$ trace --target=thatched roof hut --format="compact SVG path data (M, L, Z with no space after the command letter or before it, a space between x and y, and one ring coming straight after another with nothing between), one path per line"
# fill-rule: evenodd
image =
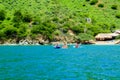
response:
M113 33L120 34L120 30L117 30Z
M117 33L110 33L110 34L113 38L119 36L119 34Z
M115 37L119 35L120 34L112 33L101 33L95 36L96 40L100 41L111 40L115 38Z

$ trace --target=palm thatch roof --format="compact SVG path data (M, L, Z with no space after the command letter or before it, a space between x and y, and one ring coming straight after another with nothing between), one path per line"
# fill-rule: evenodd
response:
M95 36L96 40L101 41L107 40L111 40L115 38L115 37L119 35L120 34L112 33L101 33Z
M114 33L120 34L120 30L116 30Z

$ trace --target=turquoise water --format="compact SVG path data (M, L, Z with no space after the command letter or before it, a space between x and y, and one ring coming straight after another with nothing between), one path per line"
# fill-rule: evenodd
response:
M120 45L111 45L107 46L93 45L83 45L79 48L74 48L71 46L67 49L54 49L53 46L0 46L0 80L120 80Z

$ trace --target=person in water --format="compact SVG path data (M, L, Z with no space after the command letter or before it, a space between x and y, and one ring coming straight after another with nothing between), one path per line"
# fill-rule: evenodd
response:
M60 48L60 47L59 43L56 43L55 48Z
M79 46L78 41L75 46L75 48L79 48Z
M64 42L62 48L68 48L68 46L66 42Z

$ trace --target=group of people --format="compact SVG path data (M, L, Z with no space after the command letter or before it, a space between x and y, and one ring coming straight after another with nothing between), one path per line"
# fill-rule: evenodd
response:
M62 46L62 48L68 48L68 46L66 42L64 42ZM56 42L55 47L56 48L61 48L58 42L57 44ZM79 48L79 43L76 43L74 47L77 48Z

